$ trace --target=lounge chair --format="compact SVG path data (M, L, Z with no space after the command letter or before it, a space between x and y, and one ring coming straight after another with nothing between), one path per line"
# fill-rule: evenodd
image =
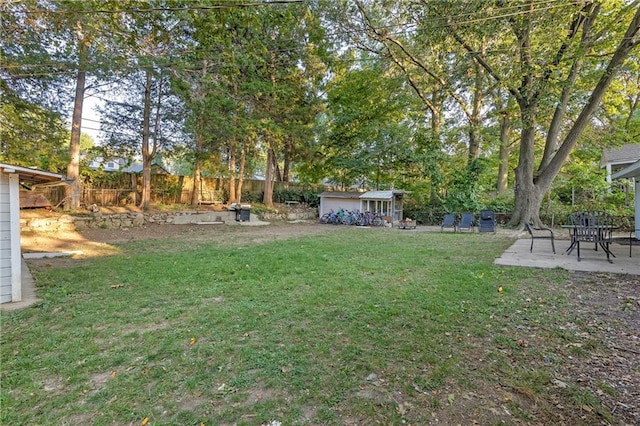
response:
M473 232L475 217L473 213L463 213L460 221L458 225L458 230L460 231L465 230Z
M445 228L453 228L454 233L456 230L456 215L454 214L445 214L445 215L441 224L441 231L444 231Z
M481 210L479 219L478 224L479 232L495 232L496 230L495 214L493 210Z
M526 222L525 227L526 231L530 234L531 240L530 252L532 252L534 239L550 239L552 248L554 255L556 252L554 242L554 235L553 231L549 228L545 227L536 227L532 224Z

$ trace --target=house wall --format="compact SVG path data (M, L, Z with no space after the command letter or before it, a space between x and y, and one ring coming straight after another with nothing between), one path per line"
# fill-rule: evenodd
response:
M9 176L0 172L0 303L10 302L12 299L12 293L11 242L10 201Z

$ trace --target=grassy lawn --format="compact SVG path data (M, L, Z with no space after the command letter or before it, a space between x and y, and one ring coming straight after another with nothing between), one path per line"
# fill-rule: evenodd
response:
M430 422L472 424L544 423L555 417L560 404L565 414L590 402L589 395L575 395L571 388L550 390L560 358L558 351L572 342L579 330L561 330L556 325L568 322L564 298L552 291L568 277L565 271L497 267L491 263L512 241L495 235L402 232L338 227L325 234L278 241L234 243L217 242L175 245L166 240L121 244L121 255L77 261L70 267L42 267L35 273L42 303L22 311L2 314L2 363L1 424L147 424L159 425L278 424L426 424Z

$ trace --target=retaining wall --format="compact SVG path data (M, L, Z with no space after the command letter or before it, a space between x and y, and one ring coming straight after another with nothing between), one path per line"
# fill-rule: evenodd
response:
M53 215L45 217L30 217L24 214L21 218L21 230L26 232L30 231L41 232L51 232L69 230L81 230L91 228L97 228L112 229L138 227L153 224L169 225L174 224L179 225L212 222L235 223L235 212L228 211L195 212L183 211L181 212L142 213L133 212L129 213L106 214L98 213L83 216L65 215ZM263 220L285 220L289 221L300 220L313 220L317 218L317 212L299 212L295 213L269 214L263 216ZM251 214L251 221L259 219L256 215Z

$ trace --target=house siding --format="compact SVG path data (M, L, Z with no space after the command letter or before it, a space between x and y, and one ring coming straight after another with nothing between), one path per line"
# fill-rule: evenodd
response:
M339 198L321 197L321 203L320 216L332 210L336 212L341 208L345 210L351 210L360 209L360 200L358 199Z
M12 278L11 255L11 238L10 205L10 195L9 180L8 176L4 174L0 174L0 304L12 301Z

